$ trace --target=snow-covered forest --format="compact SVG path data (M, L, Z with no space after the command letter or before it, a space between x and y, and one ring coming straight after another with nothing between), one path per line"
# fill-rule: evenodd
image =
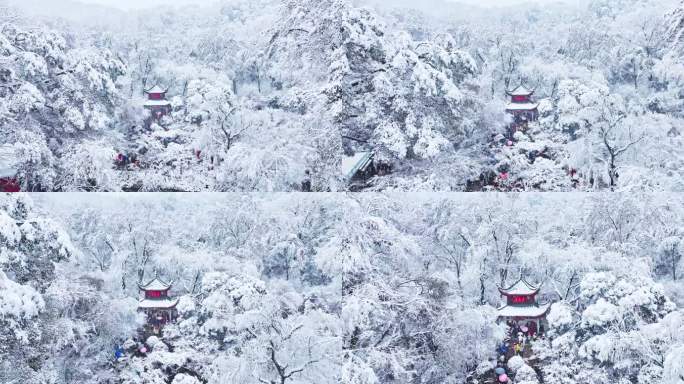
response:
M241 383L294 384L317 383L487 383L498 357L497 349L507 336L506 325L496 321L500 297L497 287L510 285L521 277L542 284L540 295L551 303L545 334L530 339L526 354L509 358L506 368L514 383L645 383L681 384L684 380L684 201L682 195L658 194L364 194L3 194L0 201L0 383ZM177 318L164 326L160 334L150 336L144 332L144 316L138 311L140 286L156 276L172 283L170 294L177 302Z
M684 0L0 0L0 384L684 384Z
M16 177L23 191L340 191L349 189L379 191L584 191L607 190L684 191L682 139L684 87L684 4L674 0L584 0L572 5L550 3L484 8L437 0L413 2L366 0L226 0L210 6L163 7L127 12L69 1L9 0L0 7L0 142L16 168ZM506 93L522 83L534 90L539 116L522 130L511 132ZM351 183L344 167L345 159L368 151L380 171ZM169 113L151 117L144 92L156 86L166 91Z

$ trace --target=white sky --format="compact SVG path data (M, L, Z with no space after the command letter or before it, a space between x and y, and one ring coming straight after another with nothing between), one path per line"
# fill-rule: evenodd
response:
M164 5L179 6L191 4L208 5L217 2L217 0L76 0L81 2L86 3L110 6L124 10L149 8Z
M82 2L95 4L106 5L126 10L133 9L147 8L162 5L173 5L171 6L194 4L205 5L213 3L219 0L77 0ZM507 6L522 3L527 3L531 2L543 4L544 3L556 3L560 2L569 3L576 3L581 0L446 0L450 2L457 2L475 5L496 6ZM415 2L418 6L422 0L383 0L383 3L390 4L394 2L405 4Z
M507 6L514 5L522 3L536 3L540 4L549 3L578 3L582 0L448 0L454 2L459 2L469 4L485 6Z

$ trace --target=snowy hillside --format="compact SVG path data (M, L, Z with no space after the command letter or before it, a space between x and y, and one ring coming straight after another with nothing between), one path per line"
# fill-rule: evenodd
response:
M329 191L348 190L506 191L683 190L682 91L681 8L673 1L602 0L542 6L533 3L487 9L442 0L413 10L410 3L323 1L234 0L208 6L112 11L94 5L78 8L73 1L57 12L35 0L0 8L0 144L16 145L19 168L16 179L26 191ZM523 83L535 92L527 108L537 108L534 118L521 125L507 112L508 92ZM342 171L342 160L367 151L374 153L374 166L351 185ZM161 115L145 92L156 85L166 91Z
M681 383L684 288L684 206L681 195L544 195L439 195L327 194L309 195L165 194L139 195L90 194L0 195L0 370L0 383L287 383L490 383L500 354L507 362L499 367L518 383ZM518 338L502 319L502 289L514 285L516 296L534 288L544 315L534 333L528 329L520 355L512 355ZM524 316L527 307L519 306L516 313Z

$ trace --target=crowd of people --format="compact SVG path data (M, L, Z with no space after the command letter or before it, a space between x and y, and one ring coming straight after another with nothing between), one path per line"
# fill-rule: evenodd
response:
M541 324L538 331L527 326L521 325L514 321L510 321L506 323L509 331L504 341L497 349L498 357L497 365L494 371L497 383L510 384L511 380L508 376L506 367L508 360L514 356L519 356L524 358L529 352L530 342L539 338L544 338L544 325Z

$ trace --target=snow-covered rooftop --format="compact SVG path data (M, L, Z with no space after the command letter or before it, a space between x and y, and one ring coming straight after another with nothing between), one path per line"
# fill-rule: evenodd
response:
M524 85L522 84L512 90L508 91L507 90L507 94L511 96L529 96L535 92Z
M156 85L151 88L145 91L145 93L152 94L162 93L166 93L167 91L168 90L164 89L157 85Z
M169 289L171 287L171 283L167 283L162 280L157 276L155 276L155 278L143 285L144 284L139 284L139 288L142 290L160 291Z
M16 153L16 149L11 145L5 144L0 146L0 178L15 177L18 170L17 168Z
M502 294L507 295L530 295L535 294L540 290L540 285L534 285L528 282L522 277L514 283L509 287L504 289L500 287L499 289Z
M164 298L160 299L143 299L139 301L138 308L147 309L157 308L162 309L169 309L175 307L178 303L179 299L175 298L176 299L168 298Z
M144 104L144 106L150 106L148 107L157 106L169 106L171 105L170 101L166 100L146 100Z
M506 108L507 111L514 111L529 110L533 110L538 108L539 104L537 103L507 103Z
M546 314L550 307L551 303L547 303L542 305L528 306L512 306L506 305L502 307L498 308L498 313L499 317L514 317L531 318L535 318L540 317Z
M347 179L351 179L357 172L365 170L371 163L373 155L372 152L359 152L351 156L342 158L341 170Z

